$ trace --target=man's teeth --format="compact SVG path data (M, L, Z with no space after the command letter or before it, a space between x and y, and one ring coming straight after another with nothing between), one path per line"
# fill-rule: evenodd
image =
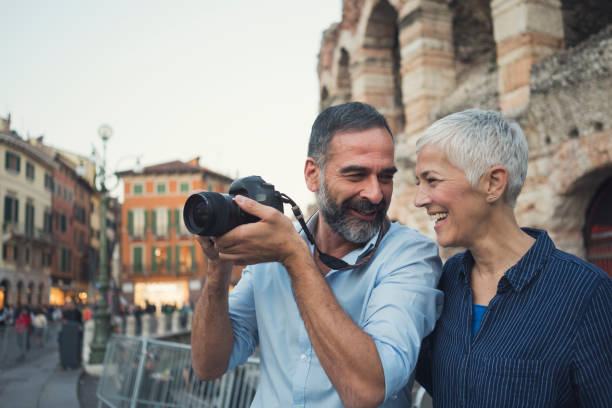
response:
M435 223L441 220L446 218L448 215L447 211L443 213L430 214L430 219Z

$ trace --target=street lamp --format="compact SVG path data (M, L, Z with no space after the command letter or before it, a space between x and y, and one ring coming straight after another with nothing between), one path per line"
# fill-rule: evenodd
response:
M106 347L110 333L110 313L107 299L107 295L109 287L109 280L107 256L107 241L106 233L107 225L106 214L108 198L106 184L106 144L113 133L111 126L103 124L98 128L98 133L102 140L103 146L103 152L99 169L101 201L100 210L100 236L99 271L98 275L97 286L99 293L94 315L94 336L91 344L89 362L91 364L99 364L103 363Z

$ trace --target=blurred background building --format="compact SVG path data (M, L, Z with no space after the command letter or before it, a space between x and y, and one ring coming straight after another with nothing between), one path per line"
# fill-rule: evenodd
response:
M53 175L59 167L52 157L34 147L10 129L10 116L6 119L0 118L0 213L2 217L2 228L0 238L2 253L0 260L0 309L7 303L14 305L39 305L48 303L51 283L52 258L55 247L52 237L52 227L51 223L53 194Z
M559 248L587 259L612 274L612 113L612 3L608 0L343 0L342 20L324 32L319 56L320 108L353 100L371 103L388 118L396 139L396 158L399 170L390 217L435 236L426 212L413 206L414 189L415 143L422 131L434 121L453 112L474 108L499 110L521 125L529 142L530 160L527 181L515 209L521 225L547 229ZM441 251L445 258L459 249Z
M146 301L155 304L158 311L163 304L174 305L180 308L186 303L195 301L201 292L201 280L205 272L206 264L204 255L184 225L182 212L184 203L190 194L197 191L209 191L226 193L233 179L199 165L199 157L186 162L174 161L147 166L140 171L130 170L119 172L124 188L122 211L123 224L121 230L121 291L125 301L144 307ZM239 271L235 272L235 280L239 278Z

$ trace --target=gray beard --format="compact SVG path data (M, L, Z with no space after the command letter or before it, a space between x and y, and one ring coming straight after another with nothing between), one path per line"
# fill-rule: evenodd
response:
M322 216L333 231L348 241L354 243L363 244L370 240L379 230L382 225L386 212L386 204L384 199L378 204L373 204L367 200L362 200L356 201L348 199L338 206L329 192L323 178L321 178L320 187L317 196L317 203ZM375 219L369 221L350 216L348 210L352 208L358 210L363 210L368 211L376 209L377 213Z

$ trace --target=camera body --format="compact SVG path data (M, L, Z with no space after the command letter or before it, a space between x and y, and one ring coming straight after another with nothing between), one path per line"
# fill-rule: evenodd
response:
M232 199L237 195L242 195L250 198L262 204L270 206L283 213L283 200L272 184L266 183L260 176L250 176L235 180L230 186L229 194L224 194L212 192L203 192L192 194L185 203L183 211L183 220L188 230L193 234L204 236L217 236L222 235L239 225L258 221L258 218L243 211Z

